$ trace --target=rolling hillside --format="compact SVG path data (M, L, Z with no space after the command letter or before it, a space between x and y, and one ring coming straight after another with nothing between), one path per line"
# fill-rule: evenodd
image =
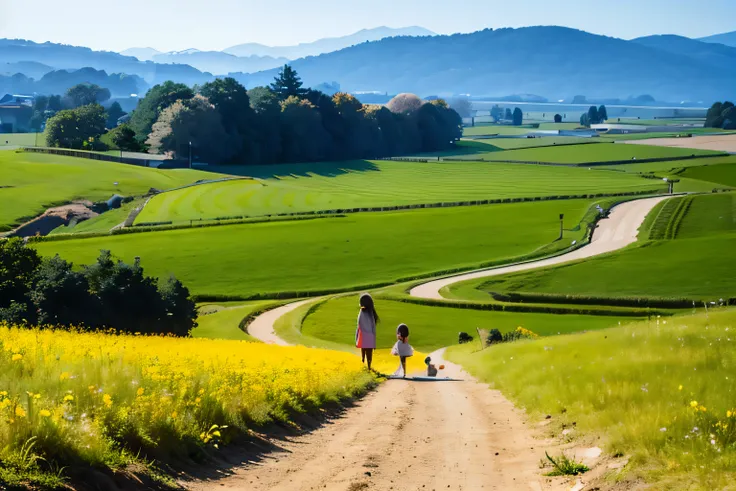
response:
M457 34L449 36L390 38L362 44L324 55L297 60L292 64L307 84L316 84L326 80L337 80L345 91L361 91L414 92L424 95L454 93L486 94L521 93L543 94L548 97L567 97L579 93L592 97L627 97L632 94L650 93L660 100L711 100L725 97L732 93L732 82L736 65L713 64L712 57L670 52L635 42L591 34L583 31L559 27L531 27L516 29L485 30L469 34ZM272 70L242 77L249 87L266 84L276 73Z

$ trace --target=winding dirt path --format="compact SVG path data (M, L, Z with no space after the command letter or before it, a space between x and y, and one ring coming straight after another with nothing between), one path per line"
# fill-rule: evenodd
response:
M607 218L600 220L589 244L569 253L545 259L471 272L439 279L418 285L410 290L410 296L428 299L441 300L445 298L439 293L442 288L462 281L499 275L544 267L591 257L620 249L636 242L638 230L649 212L661 201L669 197L663 196L625 202L613 208Z
M446 365L440 375L461 380L424 382L405 380L388 380L342 415L312 432L276 443L278 450L266 455L262 460L236 468L228 476L185 484L191 490L282 490L286 491L323 490L355 491L368 490L552 490L582 489L584 483L543 477L539 464L546 450L557 452L560 443L536 438L538 432L528 426L524 415L499 392L475 380L458 366L443 360L444 349L431 354L434 363ZM554 258L489 270L475 272L429 282L412 289L412 295L428 298L441 298L438 291L444 286L463 280L540 267L592 256L624 247L636 240L637 231L647 214L662 198L652 198L625 203L613 209L609 218L600 222L590 244L576 251ZM274 323L282 316L315 299L309 299L282 306L262 314L247 328L251 335L267 343L287 345L274 331ZM410 359L409 370L423 367L422 361ZM591 467L596 461L586 461Z

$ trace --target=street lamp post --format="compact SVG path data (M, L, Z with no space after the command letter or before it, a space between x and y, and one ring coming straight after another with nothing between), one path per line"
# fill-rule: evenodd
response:
M559 216L560 222L560 232L558 240L561 240L563 237L563 226L564 214L560 214Z
M193 142L189 141L189 167L191 170L192 166L192 143Z

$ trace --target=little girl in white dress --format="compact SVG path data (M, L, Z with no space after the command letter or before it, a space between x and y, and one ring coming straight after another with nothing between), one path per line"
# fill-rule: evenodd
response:
M398 327L396 332L397 334L397 341L391 351L392 355L400 357L400 366L393 375L396 377L406 378L406 359L414 354L413 348L408 344L409 330L407 325L402 323Z

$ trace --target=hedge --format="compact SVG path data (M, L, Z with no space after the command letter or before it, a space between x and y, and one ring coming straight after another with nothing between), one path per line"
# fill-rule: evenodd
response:
M638 307L671 309L690 308L701 302L696 300L684 298L631 297L599 297L595 296L516 292L489 292L493 299L500 302L515 303L591 305L625 307Z

